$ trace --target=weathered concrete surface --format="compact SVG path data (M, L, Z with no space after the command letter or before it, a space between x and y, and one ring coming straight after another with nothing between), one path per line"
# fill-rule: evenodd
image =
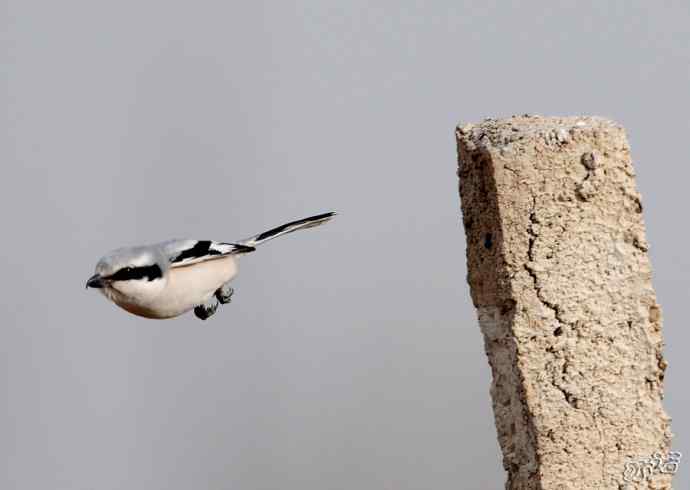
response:
M549 118L522 116L457 128L460 190L467 243L468 278L493 375L491 392L497 429L509 489L572 489L671 488L669 475L653 476L650 482L629 485L622 479L626 461L659 452L667 454L671 443L670 420L661 406L665 361L662 355L661 312L653 292L641 204L624 129L616 124L600 118Z

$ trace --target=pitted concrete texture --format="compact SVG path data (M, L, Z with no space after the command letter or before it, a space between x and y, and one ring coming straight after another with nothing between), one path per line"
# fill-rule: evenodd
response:
M460 191L467 244L468 278L493 376L491 394L508 489L576 489L671 488L671 475L655 474L648 480L629 483L623 480L626 461L658 453L669 454L671 438L670 421L662 406L664 372L667 365L662 354L661 313L652 286L640 197L635 186L635 176L624 128L610 121L592 117L552 118L523 116L462 126L457 129Z

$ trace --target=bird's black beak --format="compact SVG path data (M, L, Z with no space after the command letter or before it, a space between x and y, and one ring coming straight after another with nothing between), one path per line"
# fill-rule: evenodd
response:
M96 274L91 277L90 277L86 283L86 288L103 288L105 284L103 278L98 274Z

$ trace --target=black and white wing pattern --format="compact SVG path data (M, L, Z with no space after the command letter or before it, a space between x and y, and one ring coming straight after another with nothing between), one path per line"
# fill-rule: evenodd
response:
M224 256L248 253L254 251L255 247L234 243L226 243L207 240L172 240L161 244L163 252L168 258L172 267L178 267L190 265L196 263L219 258Z

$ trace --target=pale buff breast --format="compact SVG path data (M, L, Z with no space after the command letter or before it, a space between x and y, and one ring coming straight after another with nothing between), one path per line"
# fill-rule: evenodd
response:
M232 256L223 257L185 266L172 268L168 271L165 286L158 290L153 290L151 284L140 285L136 284L120 286L134 290L124 290L120 291L108 288L102 292L119 306L133 314L147 318L162 319L176 317L211 299L217 289L233 278L237 272L237 266L236 259Z
M220 258L206 261L186 266L172 268L169 272L168 283L162 295L161 309L172 316L176 316L190 310L200 304L207 302L222 285L234 278L237 273L237 263L234 256L227 256Z

